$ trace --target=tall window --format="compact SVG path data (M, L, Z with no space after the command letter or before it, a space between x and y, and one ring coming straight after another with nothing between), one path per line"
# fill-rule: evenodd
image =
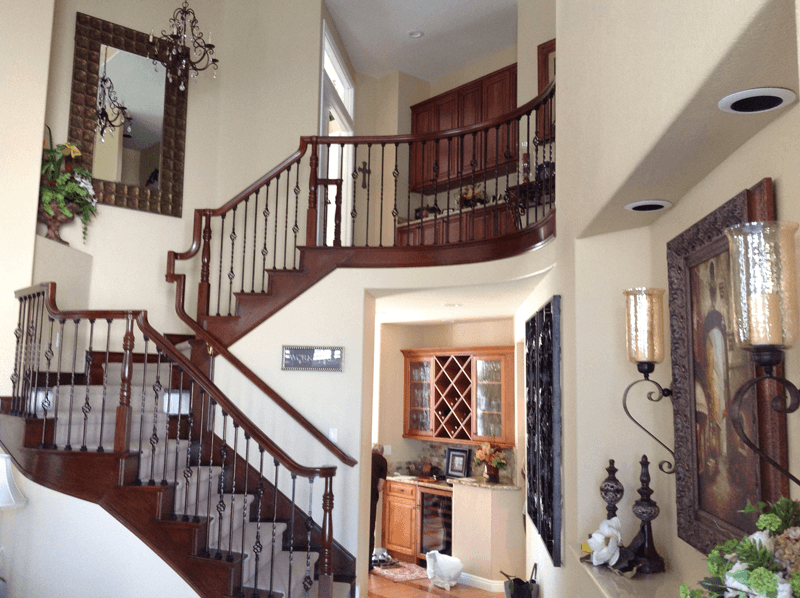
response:
M354 86L326 22L323 20L323 53L321 83L320 136L352 136L354 132L353 118L354 96ZM339 146L331 145L330 153L325 146L320 147L320 164L319 177L341 181L342 206L341 239L343 245L349 245L351 238L351 222L345 215L349 214L352 201L352 181L349 175L352 169L352 148L346 148L343 156ZM336 185L320 186L318 193L319 200L326 203L319 206L318 243L333 244L334 230Z

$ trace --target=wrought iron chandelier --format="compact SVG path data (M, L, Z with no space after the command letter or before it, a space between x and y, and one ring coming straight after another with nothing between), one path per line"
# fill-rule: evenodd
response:
M213 57L215 46L205 39L200 29L194 10L188 7L188 1L184 0L180 8L176 9L170 21L171 34L163 30L159 40L155 40L151 31L149 42L148 56L157 67L159 63L166 67L168 80L172 82L175 77L180 83L180 91L185 90L185 82L189 77L196 78L198 73L212 66L216 74L219 60Z
M97 109L97 122L95 130L100 135L101 141L104 141L104 135L107 130L113 131L118 128L123 126L126 121L128 121L127 130L130 134L131 127L130 122L133 119L129 117L126 107L119 102L113 84L107 74L106 70L108 46L105 46L105 50L103 62L103 71L98 84Z

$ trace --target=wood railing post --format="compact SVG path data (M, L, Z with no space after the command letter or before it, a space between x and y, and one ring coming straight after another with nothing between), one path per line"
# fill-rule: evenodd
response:
M309 192L309 197L307 215L307 222L306 245L308 247L316 246L317 222L317 207L318 167L319 163L318 148L318 143L312 140L310 159Z
M332 594L333 573L332 572L332 546L333 542L332 523L332 513L334 502L331 477L325 477L325 487L322 502L323 513L321 542L322 546L320 554L319 567L319 581L318 596L321 598L330 598Z
M211 227L211 214L205 214L205 226L202 233L203 244L201 258L201 277L198 290L197 318L208 315L209 311L210 291L210 275L211 241L212 236Z
M116 411L116 421L114 443L114 451L118 453L127 452L130 446L130 433L132 425L131 392L131 385L133 364L134 332L133 314L126 314L126 329L122 344L123 351L120 396L120 401Z

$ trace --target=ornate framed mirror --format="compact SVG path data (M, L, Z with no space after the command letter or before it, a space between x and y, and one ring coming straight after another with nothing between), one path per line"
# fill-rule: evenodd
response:
M164 79L163 120L160 124L161 134L158 140L148 139L148 149L120 151L117 172L116 180L107 180L95 175L94 186L99 203L177 217L182 215L186 118L188 89L180 92L178 78L168 81L162 65L158 70ZM81 165L95 173L95 155L99 150L95 131L99 74L102 62L114 51L105 52L106 48L120 50L115 54L132 62L145 62L135 57L147 57L148 35L125 27L77 12L68 140L79 145L81 152ZM156 154L142 160L141 168L125 167L123 176L122 155L133 152ZM138 120L143 123L149 120L155 122L159 119L142 116ZM137 125L136 106L131 105L133 120ZM127 88L132 89L145 87L137 81ZM148 60L150 73L156 67ZM123 135L120 128L113 135ZM121 140L114 140L122 148ZM137 175L138 171L151 174ZM104 174L110 171L101 169Z

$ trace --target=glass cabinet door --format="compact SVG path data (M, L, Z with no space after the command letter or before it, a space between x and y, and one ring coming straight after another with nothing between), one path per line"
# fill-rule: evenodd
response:
M504 360L499 357L486 358L480 357L475 357L475 432L478 437L487 438L491 437L496 438L503 437L503 419L502 388Z
M408 427L409 431L429 432L431 427L430 412L431 377L431 359L426 360L412 361L408 364L409 385L409 402Z

